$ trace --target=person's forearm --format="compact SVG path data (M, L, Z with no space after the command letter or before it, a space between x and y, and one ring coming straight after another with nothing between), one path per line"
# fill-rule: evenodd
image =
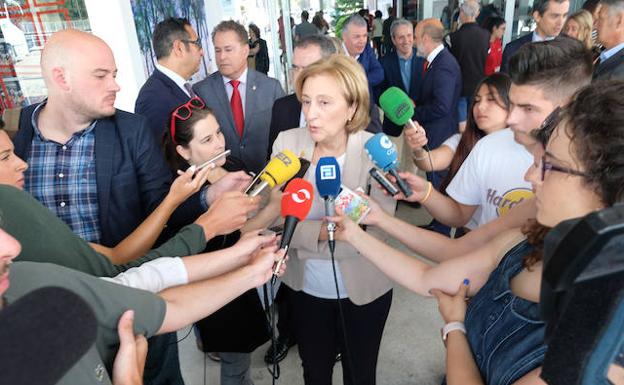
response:
M251 231L267 228L275 222L279 218L280 214L280 207L275 205L269 204L257 213L257 215L247 221L241 229L241 233L247 233Z
M164 200L157 207L133 232L112 249L110 251L109 257L114 264L125 264L147 253L152 247L161 233L170 217L179 204L173 200L170 196L166 196Z
M454 330L447 335L446 376L448 385L484 385L484 383L471 351L466 335L462 332L458 330Z
M439 233L424 229L405 222L395 216L386 215L379 224L378 227L392 237L396 239L418 254L432 261L439 262L461 255L469 251L468 247L463 247L461 239L452 239Z
M422 148L412 152L412 155L414 162L418 168L427 172L438 171L447 169L450 166L454 153L449 147L444 145L430 151L428 151Z
M158 334L176 331L211 314L252 287L256 277L249 265L229 273L210 279L168 289L158 294L166 301L166 314Z
M348 242L361 254L369 260L386 275L394 281L419 294L425 296L429 296L428 289L423 283L423 277L425 272L430 269L430 265L417 259L407 255L390 246L366 232L360 229L353 236Z
M196 282L221 275L240 267L244 261L241 254L236 252L236 248L231 247L217 251L194 255L182 258L185 267L188 275L189 282Z
M470 219L471 212L462 210L460 204L451 198L433 189L430 195L425 202L421 202L422 204L433 217L440 222L448 226L455 227L463 227Z
M416 166L421 170L428 172L436 171L436 169L431 167L433 162L435 168L435 164L436 164L433 152L430 152L422 149L412 152L412 158ZM429 161L431 156L431 162Z

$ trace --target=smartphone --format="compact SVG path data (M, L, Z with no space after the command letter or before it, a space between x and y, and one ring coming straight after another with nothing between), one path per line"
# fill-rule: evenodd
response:
M371 209L368 201L347 187L342 185L342 189L335 201L335 207L340 209L343 213L356 223L359 224L370 211Z
M310 162L306 159L300 157L299 159L300 163L301 166L299 170L290 180L283 184L281 191L284 191L289 182L294 179L299 178L304 178L305 175L307 171L310 166Z
M197 166L196 167L196 172L204 168L220 159L224 157L226 157L230 154L231 150L225 150L225 151L217 155L205 162Z
M369 170L369 174L392 196L398 195L399 191L381 171L374 167Z

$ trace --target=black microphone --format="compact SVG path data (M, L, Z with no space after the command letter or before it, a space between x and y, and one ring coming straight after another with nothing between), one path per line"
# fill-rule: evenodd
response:
M0 384L26 384L49 385L56 384L84 355L95 342L97 334L97 322L94 314L89 305L76 294L60 287L44 287L29 293L0 311Z

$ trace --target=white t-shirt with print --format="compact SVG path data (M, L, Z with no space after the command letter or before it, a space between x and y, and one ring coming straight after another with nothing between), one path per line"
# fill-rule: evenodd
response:
M449 196L458 202L467 205L480 205L480 215L472 217L477 223L471 223L467 227L474 228L489 222L502 215L522 201L532 197L531 187L530 183L524 180L524 175L533 162L532 155L521 145L515 142L512 131L507 128L486 136L478 141L445 191Z

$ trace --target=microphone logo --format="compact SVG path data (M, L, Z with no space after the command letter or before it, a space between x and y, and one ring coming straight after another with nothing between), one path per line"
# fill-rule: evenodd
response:
M393 144L387 135L381 135L380 140L379 142L382 147L386 149L391 149L393 146Z
M297 203L302 203L306 201L311 199L311 195L309 191L305 189L301 189L296 192L292 193L291 196L292 200Z
M321 180L333 180L337 178L335 165L322 165L324 166L320 166L320 176Z
M408 104L406 103L402 103L398 105L395 111L396 116L402 119L405 114L409 113L409 111L410 109Z
M282 152L280 152L274 157L276 158L283 162L285 166L290 166L292 163L292 161L290 157Z

